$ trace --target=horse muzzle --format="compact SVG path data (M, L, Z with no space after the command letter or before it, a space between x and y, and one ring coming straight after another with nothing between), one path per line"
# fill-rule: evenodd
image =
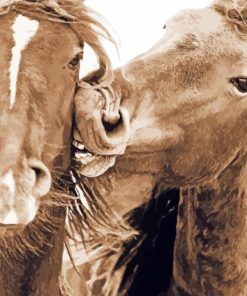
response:
M76 95L75 102L76 126L82 141L87 149L92 152L99 155L118 155L124 153L129 136L129 120L128 111L124 108L120 106L120 99L118 95L108 89L100 89L96 90L92 88L81 88Z
M74 135L75 159L80 169L81 174L90 177L98 176L105 172L110 167L114 165L116 157L124 153L126 148L130 133L130 123L128 111L123 107L120 106L120 97L110 88L94 89L92 86L88 85L88 87L79 89L75 98L75 115L76 127L74 131Z
M41 198L49 192L51 184L51 176L48 169L41 161L34 159L26 160L20 172L17 168L10 169L0 177L0 223L6 225L13 225L20 224L25 225L32 221L36 215Z

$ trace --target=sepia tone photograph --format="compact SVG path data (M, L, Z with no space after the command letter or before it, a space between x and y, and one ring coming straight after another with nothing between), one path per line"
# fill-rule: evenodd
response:
M0 296L247 296L247 186L247 0L144 0L0 0L0 258Z

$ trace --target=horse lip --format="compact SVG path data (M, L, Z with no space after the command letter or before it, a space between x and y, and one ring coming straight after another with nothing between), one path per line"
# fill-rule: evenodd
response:
M84 153L85 155L90 153L92 157L97 156L113 156L118 157L116 156L124 154L126 148L127 140L118 145L110 147L106 145L102 139L101 135L99 135L98 130L98 126L97 124L91 127L90 135L91 133L92 135L91 139L83 141L75 138L75 134L74 132L74 137L76 141L80 143L81 147L83 147L83 149L79 149L78 146L73 144L75 158L79 158L79 154ZM75 156L78 155L78 157Z
M92 160L85 164L81 163L80 160L77 160L77 168L79 171L81 175L88 177L97 177L103 174L110 168L115 164L116 156L107 156L95 155L92 159Z

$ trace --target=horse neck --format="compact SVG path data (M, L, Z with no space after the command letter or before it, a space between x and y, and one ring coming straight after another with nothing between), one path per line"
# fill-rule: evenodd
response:
M229 166L210 186L204 186L200 188L186 189L181 189L180 197L180 201L178 213L177 232L174 251L173 276L173 283L170 290L170 295L247 295L247 258L246 254L247 236L247 212L246 179L247 175L246 154L245 157L240 158Z
M49 207L44 210L47 214L47 218L51 221L56 218L58 222L52 231L45 228L45 221L41 222L44 224L37 224L37 236L32 242L32 246L34 249L38 246L37 253L31 253L26 245L26 253L22 250L20 254L14 257L1 258L0 287L1 296L14 295L52 295L56 296L60 295L60 286L59 277L62 261L62 255L64 242L65 208L51 208ZM47 241L40 245L38 239L40 233L40 237L46 237ZM15 253L19 253L17 249Z

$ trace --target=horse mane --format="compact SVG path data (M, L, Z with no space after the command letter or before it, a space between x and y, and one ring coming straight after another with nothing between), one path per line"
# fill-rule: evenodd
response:
M236 31L242 35L246 35L247 33L247 5L246 1L236 0L218 0L213 3L213 5L214 9L228 20L229 23L233 24L234 27Z

